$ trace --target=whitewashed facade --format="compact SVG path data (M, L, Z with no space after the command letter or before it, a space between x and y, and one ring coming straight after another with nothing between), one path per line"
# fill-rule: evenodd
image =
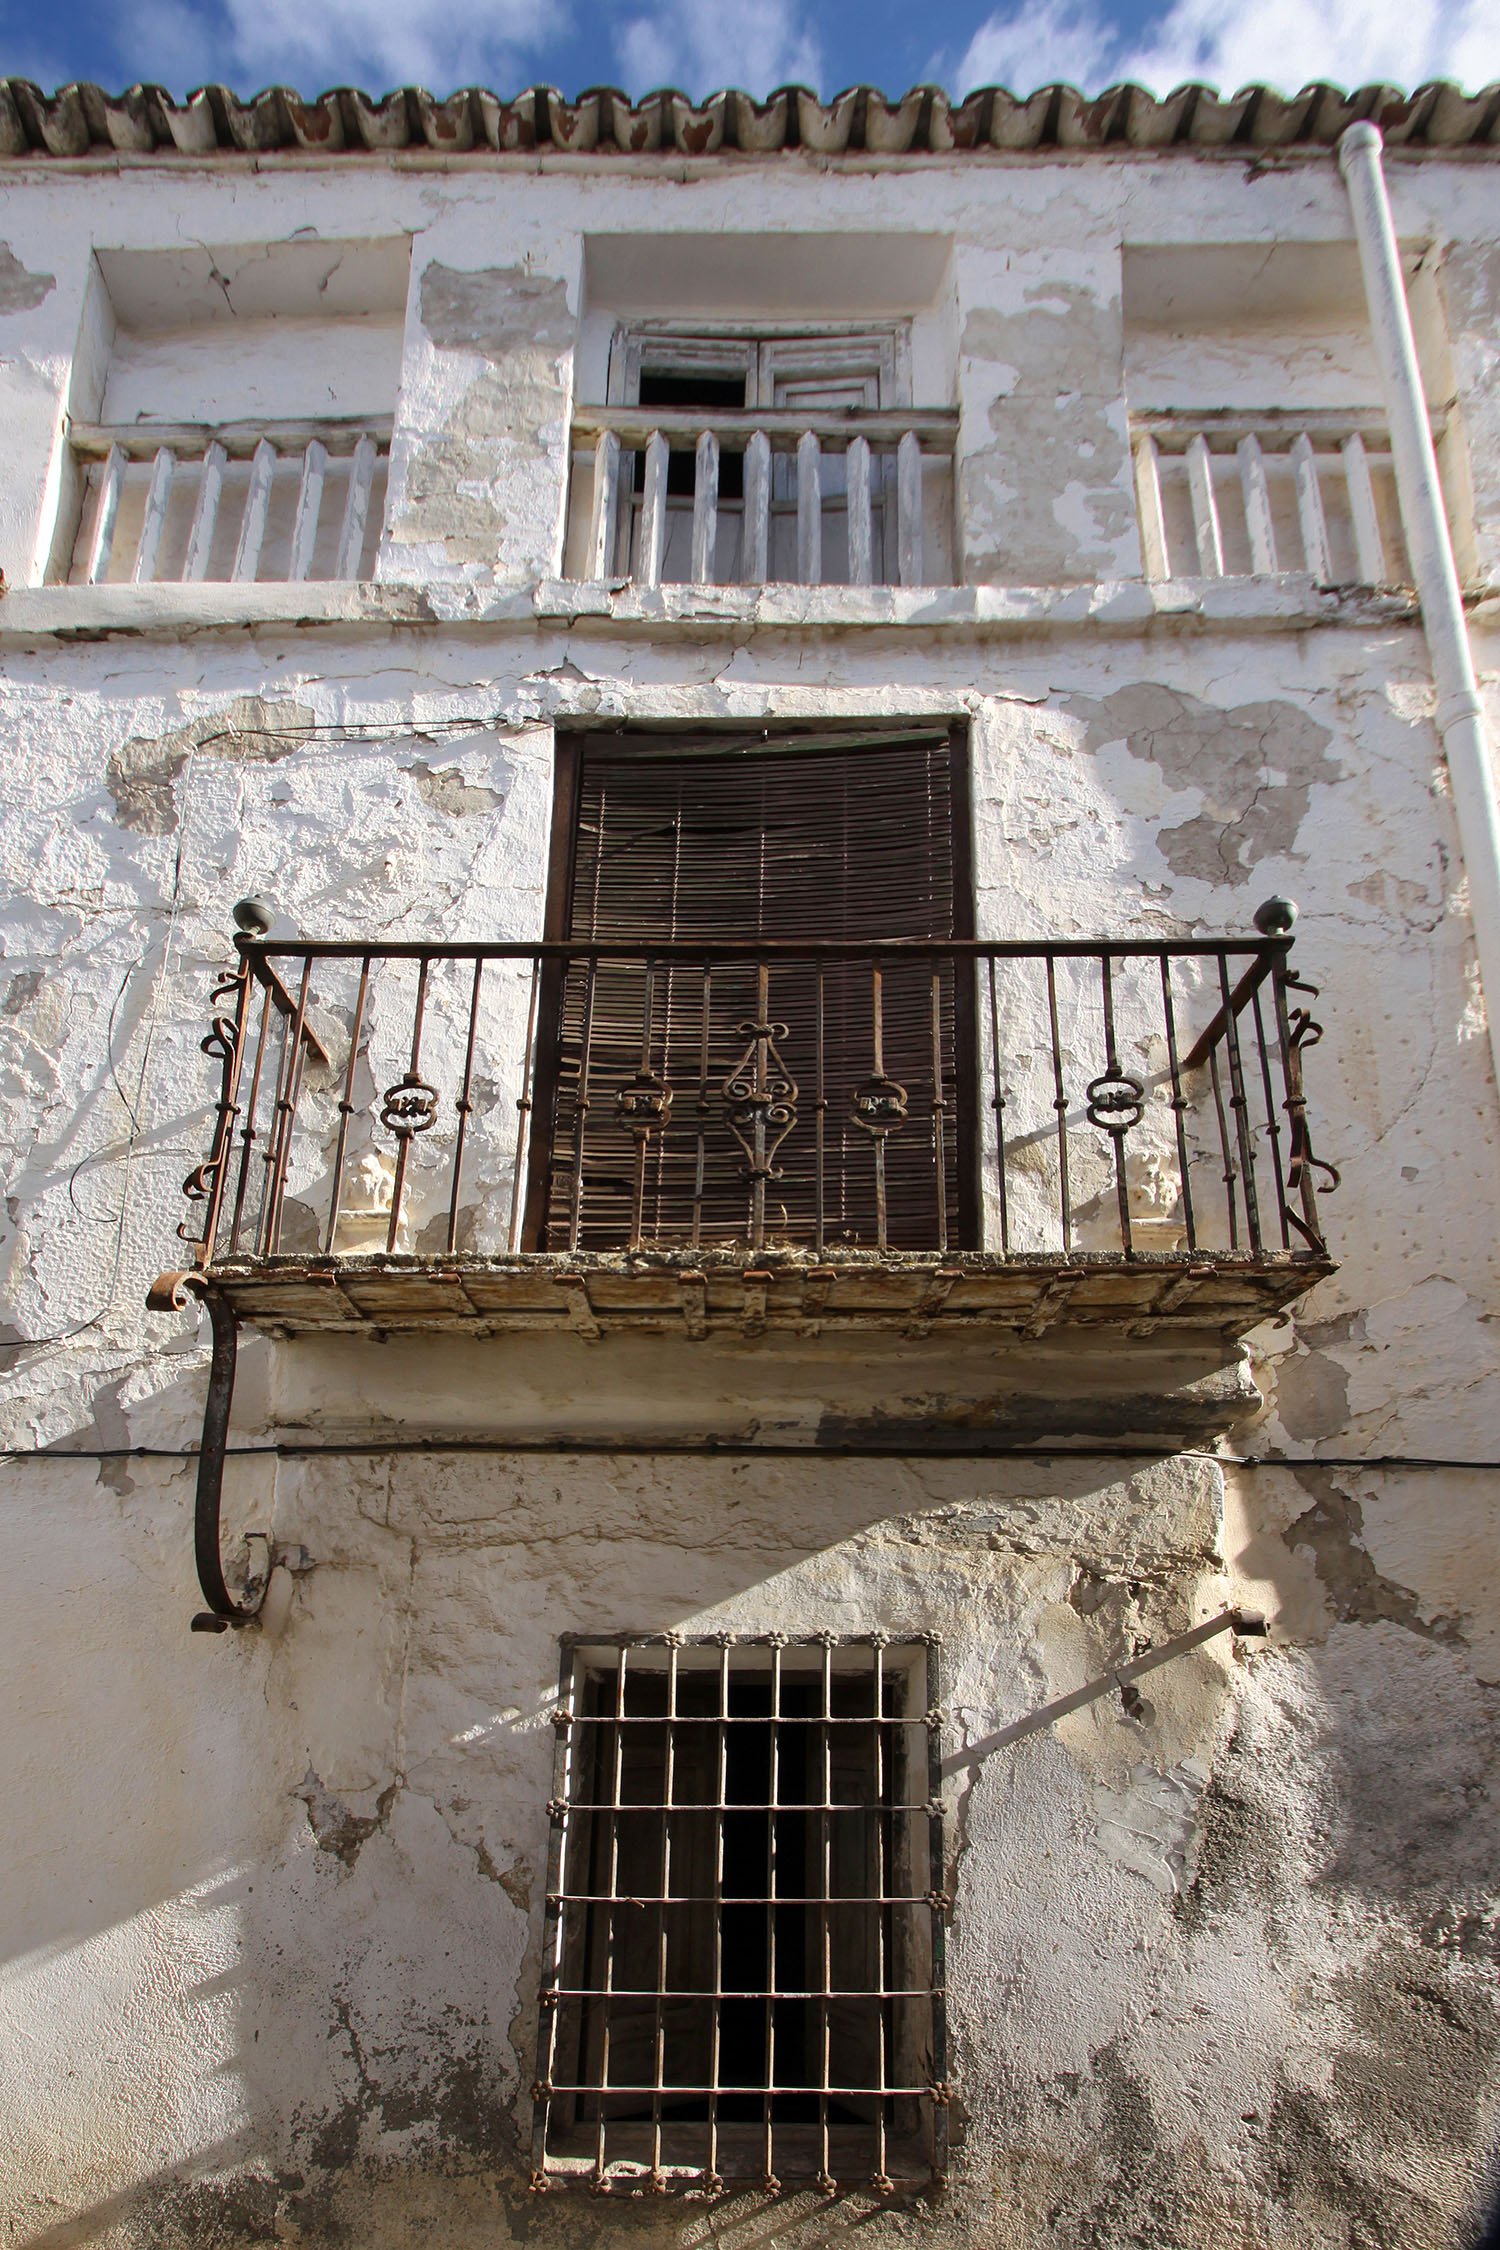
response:
M1497 1127L1482 960L1500 962L1492 780L1337 137L1363 117L1386 128L1384 161L1466 635L1482 685L1500 674L1500 95L195 100L16 87L0 106L5 1941L0 2192L10 2242L819 2242L858 2222L871 2243L1447 2244L1482 2198L1492 2140L1496 2012ZM854 1060L871 1159L931 1147L959 1183L940 1236L631 1229L631 1123L618 1114L620 1186L580 1230L583 1154L553 1142L545 1208L541 1073L585 1126L554 992L524 949L567 936L558 766L648 738L702 760L701 812L732 753L847 756L857 827L895 743L945 744L965 810L935 1101ZM803 2011L764 2083L617 2106L602 2164L543 2003L574 1967L613 1959L627 1899L556 1914L609 1861L607 1814L585 1814L589 1698L629 1638L742 1720L779 1663L798 1701L887 1662L911 1792L876 1869L911 1879L831 2033L828 1919L797 1924ZM209 1334L193 1274L224 1042L235 906L259 899L271 1044L240 1075L205 1254L208 1293L242 1321L220 1546L225 1631L190 1631ZM642 1168L721 1161L732 1074L665 1070L648 1004ZM991 1019L985 944L1113 956L1119 1040L1092 987L1050 1042L1043 984ZM1221 1076L1185 1054L1256 958L1256 909L1300 909ZM986 1747L1013 1720L1233 1611L1239 1626L1019 1739ZM1272 994L1317 1022L1304 1158ZM849 2098L829 2125L835 2051L917 2073L903 2096ZM1132 1016L1166 945L1183 1006L1182 1054ZM793 1089L786 1164L833 1127L820 1062ZM723 1917L670 1942L672 1969L709 1992ZM482 1056L461 1070L475 946L495 956ZM794 941L836 933L814 853ZM917 1995L848 2028L899 1953ZM235 1166L279 1199L230 1241ZM747 1000L750 1116L775 1075ZM428 1046L402 1049L424 947Z

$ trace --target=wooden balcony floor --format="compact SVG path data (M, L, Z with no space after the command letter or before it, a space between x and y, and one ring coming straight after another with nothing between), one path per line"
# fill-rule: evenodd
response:
M1034 1338L1058 1330L1112 1330L1137 1337L1159 1330L1241 1336L1336 1270L1330 1257L1311 1253L1173 1253L1041 1255L853 1253L820 1262L794 1252L534 1254L487 1257L240 1258L217 1261L201 1278L231 1303L240 1320L272 1333L496 1333L551 1330L595 1339L613 1332L661 1333L683 1337L894 1333L912 1335L986 1329Z

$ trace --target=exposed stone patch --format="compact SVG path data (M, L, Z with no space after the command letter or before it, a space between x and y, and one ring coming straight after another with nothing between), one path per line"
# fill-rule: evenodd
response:
M132 737L109 758L106 779L120 826L144 835L163 835L179 827L174 787L192 755L246 764L275 762L300 748L315 726L315 714L303 705L273 703L257 697L238 697L222 711L196 719L160 738Z
M548 446L537 433L551 424L561 431L567 397L551 355L517 350L502 365L486 368L458 399L444 430L414 449L407 465L394 538L421 546L440 544L451 564L500 568L523 562L523 552L508 558L505 543L508 525L524 540L543 500L549 517L556 506L550 497L555 474Z
M8 245L0 243L0 314L17 313L35 309L55 287L55 276L49 273L31 272L17 259Z
M516 266L462 272L434 261L424 269L420 286L420 320L430 340L441 349L470 351L496 360L519 350L528 353L550 346L561 351L572 343L574 324L567 303L566 282Z
M23 1012L34 1001L43 982L43 973L39 970L16 971L8 980L3 1002L0 1002L0 1013L13 1017Z
M999 390L986 409L993 440L962 458L960 473L966 542L965 577L972 582L1070 582L1119 570L1117 544L1133 529L1133 501L1122 480L1126 458L1114 375L1122 353L1119 301L1083 284L1048 278L1025 288L1016 311L979 306L967 314L959 347L966 360L997 364Z
M1292 1471L1298 1483L1313 1496L1313 1504L1288 1526L1283 1538L1288 1548L1305 1547L1311 1551L1317 1575L1339 1623L1393 1622L1426 1639L1461 1643L1462 1636L1451 1620L1426 1621L1420 1616L1418 1594L1379 1574L1363 1539L1363 1512L1359 1503L1338 1490L1331 1472L1303 1464Z
M1260 859L1294 853L1314 784L1338 781L1341 768L1325 754L1333 733L1294 703L1270 700L1221 709L1163 684L1143 682L1120 689L1105 699L1070 698L1063 707L1087 722L1086 747L1093 752L1123 740L1131 756L1156 765L1175 788L1198 790L1205 808L1190 819L1158 830L1157 846L1176 876L1233 887L1246 885Z
M424 802L436 812L462 817L485 813L504 807L507 792L467 781L460 767L454 766L433 771L424 761L418 760L405 770L411 775ZM510 780L509 769L505 769L505 780Z
M306 1803L308 1820L318 1848L340 1858L347 1867L353 1868L368 1837L385 1826L401 1784L394 1780L378 1797L376 1813L367 1817L356 1814L326 1788L310 1764L306 1777L294 1793Z
M1289 1353L1276 1365L1276 1409L1288 1435L1303 1442L1329 1437L1347 1425L1349 1372L1323 1351Z

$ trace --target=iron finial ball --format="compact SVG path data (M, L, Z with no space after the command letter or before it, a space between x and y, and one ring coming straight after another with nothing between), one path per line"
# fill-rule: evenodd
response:
M236 902L231 912L235 925L244 934L254 937L265 936L271 929L274 918L272 909L259 899L249 896Z
M1297 904L1287 898L1276 896L1264 902L1256 911L1253 918L1255 926L1262 934L1269 936L1289 935L1298 916Z

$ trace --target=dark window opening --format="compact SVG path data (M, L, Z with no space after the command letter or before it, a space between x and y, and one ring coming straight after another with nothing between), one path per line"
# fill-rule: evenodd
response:
M942 951L878 953L883 940L941 943L970 934L964 746L944 732L840 744L666 745L605 737L573 745L555 818L569 846L555 860L549 934L608 951L557 974L546 997L555 1043L539 1078L532 1238L548 1248L750 1248L938 1250L972 1245L978 1234L972 1082L972 976ZM643 1074L657 1084L660 1111L642 1145L629 1129L631 1090ZM777 1097L761 1151L741 1092L748 1073ZM694 950L648 972L647 955L663 943ZM827 940L849 949L818 960L796 949Z
M941 2166L942 2040L941 1826L935 1730L936 1651L830 1639L818 1645L630 1643L577 1660L567 1687L572 1721L560 1736L556 1850L538 2097L538 2165L597 2177L648 2173L924 2182Z
M746 404L746 378L654 373L643 370L640 378L639 404L673 410L705 409L711 413L742 410ZM695 490L695 453L691 448L669 452L667 489L669 496L692 498ZM720 502L743 499L743 453L721 449L718 488ZM634 490L638 496L644 490L645 453L634 454Z

